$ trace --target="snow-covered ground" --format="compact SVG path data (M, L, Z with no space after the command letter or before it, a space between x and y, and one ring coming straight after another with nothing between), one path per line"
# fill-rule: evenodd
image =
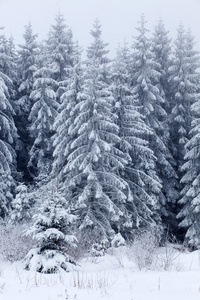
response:
M150 270L145 269L139 270L137 264L123 247L116 251L115 255L108 255L98 258L85 258L80 261L80 267L77 267L73 272L56 274L42 274L23 270L21 262L10 264L1 262L0 267L0 300L62 300L66 299L87 300L167 300L200 300L200 255L199 251L181 253L180 251L162 248L157 254Z

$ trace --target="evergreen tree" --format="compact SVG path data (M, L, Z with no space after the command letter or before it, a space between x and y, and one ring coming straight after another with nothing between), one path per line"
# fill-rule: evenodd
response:
M25 27L24 40L24 45L19 45L20 49L18 51L18 59L17 63L18 67L18 89L16 105L17 116L15 118L21 143L18 152L18 167L19 171L23 172L25 182L30 181L32 178L29 172L27 167L28 163L28 157L29 145L31 144L31 140L28 129L29 123L28 119L33 102L30 97L30 95L33 90L33 85L34 79L33 75L37 68L36 64L37 56L37 43L36 41L37 35L33 33L31 24L30 23Z
M48 51L47 51L49 63L49 66L52 71L53 75L53 79L58 82L57 98L60 103L60 98L65 89L66 84L65 80L66 80L69 74L68 73L69 67L73 66L73 41L72 30L68 29L65 23L65 18L64 20L63 15L59 13L55 18L56 24L51 26L51 30L50 30L47 42L47 47Z
M25 114L26 117L28 117L30 110L32 106L32 102L30 99L30 95L33 89L33 82L34 80L33 75L34 73L37 69L36 62L37 52L38 46L36 41L37 35L38 34L33 34L32 25L29 23L25 28L25 32L23 36L24 38L24 42L26 42L22 45L19 45L20 49L18 50L18 54L19 58L18 61L19 95L18 103L20 112L21 115Z
M147 138L151 150L153 151L156 158L155 165L150 165L153 167L151 173L152 178L157 181L162 183L162 189L152 196L157 204L160 211L160 216L167 216L166 205L167 197L169 197L168 191L169 187L173 186L173 180L171 185L171 178L177 177L170 160L172 160L165 137L166 132L165 121L167 114L163 106L164 100L162 93L157 85L159 84L161 75L159 71L160 67L159 63L155 61L154 55L152 51L152 45L146 35L147 33L144 16L142 15L139 28L137 28L139 35L135 38L133 58L133 69L131 78L132 80L132 91L138 98L141 109L140 111L144 118L145 124L152 129L152 134L149 134Z
M11 80L8 87L9 91L9 94L12 99L15 99L15 95L16 91L15 92L17 77L17 68L16 59L17 61L14 43L12 37L10 39L6 39L4 35L0 35L0 68L2 73L8 76Z
M18 136L17 133L13 118L14 113L13 109L9 100L9 95L7 86L11 84L11 80L4 74L0 70L0 217L4 218L8 213L11 203L13 195L15 185L16 173L16 153L13 147L15 143Z
M186 43L186 36L182 23L178 29L177 33L177 37L175 41L175 49L172 64L169 69L170 76L169 80L171 88L171 108L172 106L171 115L171 139L173 144L174 154L177 164L177 170L180 180L183 174L181 168L184 162L185 149L185 145L188 140L188 136L191 126L191 118L190 107L194 100L195 95L194 91L196 88L195 81L196 83L196 78L195 71L197 67L196 65L196 61L191 63L191 51L188 52L187 48L192 46L188 40ZM194 84L195 88L192 88Z
M177 226L176 216L177 202L179 195L177 191L178 185L178 177L176 173L176 162L172 154L172 149L170 137L170 130L171 122L170 113L171 113L170 109L171 97L170 93L169 76L168 70L171 62L171 41L168 36L168 31L166 31L165 27L161 19L156 26L153 36L152 43L152 51L154 56L154 60L157 64L156 69L160 73L159 80L156 80L155 82L161 96L165 100L160 105L163 110L167 113L163 115L165 117L157 116L161 122L162 127L159 133L159 137L162 141L164 145L163 150L164 160L162 157L161 159L164 164L160 165L158 174L161 179L163 183L162 191L165 196L167 201L166 206L167 213L164 219L170 233L175 233L172 231L176 230Z
M71 152L67 158L67 164L64 171L68 174L66 182L72 193L72 199L71 204L77 216L77 225L81 233L84 244L90 248L92 243L107 244L113 237L115 233L121 229L125 215L125 208L124 204L127 198L128 186L126 182L121 178L119 174L127 162L125 155L116 147L120 142L118 126L115 123L116 116L112 111L113 98L108 86L109 78L109 70L106 46L101 39L101 32L99 23L95 20L94 28L91 32L94 42L88 47L87 54L87 58L83 91L79 97L79 101L72 112L76 116L70 130L69 134L73 134L74 138L70 146Z
M133 196L126 204L128 214L126 217L126 223L127 227L123 235L131 239L133 238L133 230L143 229L148 227L155 227L160 223L158 213L158 207L153 197L153 193L157 194L160 190L161 186L157 179L152 177L152 171L150 165L155 166L155 157L153 153L149 148L147 138L153 131L144 123L144 119L140 113L140 108L138 105L138 101L132 93L129 81L129 77L130 57L129 50L126 45L123 48L118 50L116 59L113 65L112 74L113 84L112 84L115 101L115 106L118 117L118 125L120 129L121 145L120 147L124 153L128 153L130 157L130 161L121 175L128 183L132 192Z
M172 48L171 44L171 40L168 36L169 33L165 28L164 24L162 20L159 20L159 21L155 27L155 29L153 33L152 44L152 50L154 58L154 60L157 64L157 68L160 74L159 81L158 83L157 81L157 86L159 89L162 96L165 100L162 104L167 112L169 112L169 95L170 89L168 79L168 69L170 65L171 61Z
M55 135L53 136L54 154L53 152L54 160L52 173L53 177L60 175L59 176L59 181L64 182L66 178L65 171L68 156L71 151L71 144L76 135L73 133L77 131L73 128L74 124L74 120L76 117L76 111L74 111L74 107L76 106L79 101L79 97L82 89L83 79L83 69L81 61L81 51L77 43L74 51L73 66L69 71L69 76L67 82L67 86L65 89L65 91L61 97L61 104L59 108L59 114L55 121L54 125Z
M34 202L31 196L31 193L29 193L28 188L25 184L22 183L18 185L15 190L15 196L12 202L12 210L10 214L10 219L11 223L15 224L18 223L25 223L30 222L31 218L31 213L30 213L32 205L33 207Z
M194 50L194 39L189 30L185 37L186 40L184 56L184 64L182 65L184 76L181 83L182 90L181 91L182 99L184 107L192 103L189 115L192 120L191 125L191 130L189 134L189 139L185 145L185 162L182 167L181 170L184 174L181 180L183 187L181 194L182 198L179 202L182 207L178 217L181 221L179 226L187 230L185 238L186 243L193 247L198 248L200 244L199 232L200 218L199 186L200 171L199 164L199 154L198 150L200 138L199 133L200 101L199 86L200 74L198 71L200 64L200 57L198 52Z
M42 200L42 204L39 208L39 212L33 217L35 220L34 224L28 229L27 234L32 236L37 241L37 247L29 251L29 252L25 258L25 269L36 271L43 273L55 273L61 270L68 271L72 269L72 264L76 264L73 260L67 253L69 249L76 247L76 239L71 232L71 228L74 222L75 218L70 212L66 205L66 198L62 196L60 189L55 190L57 191L47 189L45 195Z
M57 85L56 81L51 78L51 72L47 67L42 67L34 73L35 80L33 86L33 91L30 96L34 104L33 105L29 116L30 126L30 134L33 140L33 144L29 152L29 161L28 165L30 170L33 175L41 179L45 176L50 173L51 169L52 159L52 143L51 138L53 134L53 126L55 119L57 115L58 104L56 100L56 95L54 90Z

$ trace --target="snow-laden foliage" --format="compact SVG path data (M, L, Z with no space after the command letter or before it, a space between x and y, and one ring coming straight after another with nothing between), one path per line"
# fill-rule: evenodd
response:
M71 265L75 263L71 257L67 254L68 248L76 247L76 238L71 232L71 228L75 220L75 216L71 214L67 206L66 197L64 197L59 189L53 190L55 189L49 190L47 186L45 196L43 193L42 205L38 208L38 212L33 216L34 224L27 230L27 234L34 238L37 242L36 247L30 250L25 259L24 263L27 270L32 270L44 273L54 273L58 272L62 269L66 271L71 270Z
M37 36L37 34L33 34L32 26L30 22L25 28L25 32L23 36L24 38L24 44L19 45L18 56L18 77L19 87L18 91L19 93L17 102L19 106L19 112L20 116L23 116L23 113L28 115L32 106L32 102L30 99L30 95L33 89L33 82L34 80L33 75L36 70L37 70L36 65L36 59L38 47L36 40Z
M149 143L149 148L154 152L154 160L148 160L150 168L148 166L149 174L154 181L154 185L150 185L150 190L159 184L163 184L157 190L152 193L153 207L156 205L160 216L164 216L167 215L166 206L166 201L167 187L163 187L165 183L169 184L169 180L166 180L166 178L176 177L176 174L171 163L172 157L170 154L166 140L166 130L165 121L167 114L164 108L163 104L165 101L158 85L160 81L161 74L159 70L160 68L159 62L156 62L152 49L152 45L150 41L147 37L148 30L146 29L144 16L142 15L139 24L140 25L137 29L139 34L136 36L133 47L134 47L132 62L133 69L131 79L132 91L135 96L138 97L139 106L141 107L140 111L143 116L146 125L151 128L152 133L147 136L147 139Z
M199 86L199 75L197 69L199 66L199 58L197 52L195 52L193 48L194 44L193 38L189 32L186 34L184 30L183 25L180 25L178 29L177 36L175 43L175 47L174 56L171 65L169 69L170 77L170 81L172 100L172 106L173 104L171 115L172 119L171 119L173 126L171 126L171 140L174 146L175 152L175 158L178 165L180 176L182 176L181 169L183 163L185 152L185 145L188 140L188 136L191 126L191 122L192 118L191 114L190 109L191 104L194 103Z
M28 118L33 102L30 97L30 95L33 89L33 85L34 79L33 75L37 68L37 63L38 45L36 40L37 38L37 34L33 34L32 26L30 23L25 27L25 31L23 36L24 40L24 43L19 45L17 60L17 85L15 106L16 108L16 115L15 119L18 131L20 143L17 152L18 167L20 172L23 172L23 178L24 182L32 180L27 167L28 161L28 155L29 145L31 144L31 140L28 128L30 124L29 123Z
M15 46L12 38L8 39L3 35L0 35L0 71L4 74L8 76L11 80L9 83L9 85L7 86L9 93L13 100L14 98L15 100L15 94L16 92L14 84L16 84L17 78L17 60L15 50ZM2 29L1 27L0 30Z
M199 87L200 73L198 73L197 69L200 65L200 58L199 53L193 50L194 44L194 39L189 31L186 36L187 45L185 51L185 69L187 70L187 74L185 74L185 92L184 94L186 99L190 99L194 102L190 108L190 113L192 120L191 125L191 129L189 135L189 139L185 146L185 162L183 165L181 170L185 173L180 182L185 185L181 193L182 198L179 203L184 206L181 211L178 215L178 218L182 219L180 226L187 229L186 237L186 241L190 246L195 247L200 247L200 240L199 236L200 232L199 228L200 222L200 203L199 186L200 174L199 161L200 125L200 98Z
M34 193L30 193L27 186L23 183L22 183L18 185L15 190L15 194L16 194L12 202L12 210L10 214L10 220L12 224L21 223L30 222L32 216L31 215L31 209L34 204L35 200L33 194Z
M118 231L122 225L122 221L125 211L125 204L127 197L128 185L119 175L121 169L122 171L127 163L127 159L121 150L117 147L120 143L120 139L118 135L119 129L115 122L116 116L112 110L113 97L108 85L109 79L109 72L106 46L101 39L101 32L99 24L97 20L94 25L94 29L91 31L94 41L88 49L86 67L82 93L78 102L72 111L76 116L70 131L74 136L73 142L70 144L71 152L68 156L67 160L67 164L63 171L66 173L68 185L72 193L72 206L78 217L78 221L77 226L84 236L85 242L90 248L92 243L108 243L114 234L114 230Z
M14 111L9 100L9 95L7 86L10 82L10 79L4 74L0 71L0 217L5 217L10 207L12 198L12 194L15 186L15 181L13 177L16 172L16 153L13 147L17 138L17 131L13 119Z
M60 13L58 13L55 19L55 25L52 25L48 36L47 45L47 51L48 57L47 57L50 69L52 70L53 75L53 79L57 81L58 85L57 94L57 98L60 103L60 98L66 86L66 80L69 76L68 71L73 64L73 47L74 49L72 31L66 26L64 16Z
M151 226L155 226L159 218L156 203L156 198L153 199L152 193L157 194L160 190L160 183L154 179L149 171L149 165L155 165L155 158L153 152L149 147L148 136L152 134L151 128L146 125L140 111L139 102L132 93L129 83L129 75L128 68L130 64L130 55L126 44L123 48L118 50L117 56L114 65L113 63L112 76L113 83L112 85L115 102L115 107L118 118L119 131L121 139L121 143L120 147L124 153L129 154L129 162L125 169L121 175L127 182L129 185L133 196L126 200L127 214L125 215L124 226L126 223L126 228L123 234L130 239L133 238L133 230Z
M53 154L54 158L52 174L54 177L59 175L59 179L64 182L66 178L64 170L67 163L68 156L71 152L71 144L76 135L76 131L74 127L74 121L77 115L74 109L78 102L81 93L83 80L83 70L81 62L81 52L78 43L75 48L75 53L74 57L73 66L69 72L69 77L67 81L67 86L65 89L65 91L61 97L61 104L58 111L59 112L58 116L55 120L54 126L55 134L53 137L53 145L55 149Z
M28 165L30 170L33 175L42 177L48 175L51 169L52 145L51 138L53 134L53 126L56 116L57 116L58 104L56 100L56 94L54 91L57 85L56 81L51 78L51 72L47 67L42 67L34 73L35 80L33 86L33 90L30 96L33 102L33 105L29 116L30 126L30 134L33 140L33 144L29 152L29 161Z
M72 235L71 226L80 246L76 253L87 250L94 255L104 255L110 245L118 245L124 241L133 241L135 236L143 230L165 230L183 239L186 232L185 242L192 247L199 247L199 199L198 191L199 91L199 55L194 49L193 37L189 31L185 32L182 25L178 29L178 34L172 50L170 39L162 21L157 23L151 39L149 39L144 16L141 17L132 49L125 44L118 49L115 60L109 60L107 46L102 40L99 22L95 21L91 34L93 40L86 51L85 61L80 60L82 49L73 40L72 31L66 26L63 16L59 13L50 29L47 40L38 45L30 23L25 27L24 42L16 52L12 37L8 39L0 33L0 216L16 224L27 222L36 214L32 234L37 236L38 245L27 258L27 268L44 272L54 272L63 267L67 270L70 258L64 254L67 246L67 255L72 252L69 245L63 246L64 235ZM48 205L55 208L59 201L60 220L68 222L65 213L76 215L76 222L66 227L57 227L49 224ZM53 192L49 190L50 181L57 179L62 187L62 191ZM45 227L39 218L41 215L45 216Z
M177 202L179 195L177 191L178 185L178 176L176 173L176 167L177 165L173 155L170 138L170 110L171 100L170 95L169 74L168 69L169 69L171 53L172 52L170 40L168 34L162 21L160 20L157 24L154 31L152 41L152 49L154 61L157 63L156 70L159 71L159 79L155 80L156 86L159 90L159 93L163 100L160 104L161 109L163 109L163 115L158 113L155 109L154 112L160 123L160 127L155 130L160 140L160 149L153 150L158 153L158 157L157 163L159 164L157 168L157 173L159 177L162 181L162 191L166 200L166 212L164 217L164 221L166 224L171 234L177 226L176 218L176 214Z
M198 173L198 153L197 155L198 141L199 95L199 86L200 74L198 71L199 66L200 66L199 53L194 50L194 39L189 30L186 34L183 27L181 24L178 29L178 33L175 45L175 51L172 65L169 69L171 76L170 80L174 97L174 106L172 110L172 121L173 129L171 135L171 139L176 150L175 158L177 163L182 191L181 192L181 199L179 202L183 208L178 215L179 218L183 219L179 226L187 228L188 230L186 236L186 240L190 245L195 247L199 245L198 232L198 224L198 204L195 199L198 199L198 192L197 183L199 174Z

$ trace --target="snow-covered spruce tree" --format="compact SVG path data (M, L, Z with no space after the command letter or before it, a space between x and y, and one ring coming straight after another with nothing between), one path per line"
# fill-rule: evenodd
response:
M30 113L29 117L30 125L29 132L30 130L30 135L33 141L32 147L30 148L29 155L29 159L28 166L31 174L36 177L40 180L49 174L51 170L52 158L53 147L51 138L54 132L53 130L53 126L56 116L57 116L58 104L56 100L56 95L54 91L56 89L57 85L56 81L51 78L52 72L46 67L42 67L34 73L34 79L33 90L30 96L33 103Z
M21 114L25 114L27 118L29 116L30 110L32 106L32 102L30 99L30 95L33 89L33 82L34 80L33 75L36 70L37 70L36 63L37 54L38 46L36 41L37 35L38 34L33 34L32 25L29 23L25 28L25 32L23 36L24 38L24 44L20 45L19 44L18 57L18 70L19 90L18 101L19 109Z
M199 195L200 173L200 169L199 164L200 160L199 155L200 133L200 97L199 90L200 74L198 71L200 64L200 58L199 53L194 50L194 38L189 31L186 35L185 57L184 62L184 74L185 76L183 82L185 91L182 95L184 100L192 104L190 110L190 115L192 119L191 126L191 130L189 134L189 139L185 146L185 162L180 170L185 173L181 179L181 182L184 186L181 192L182 199L179 202L182 207L178 217L181 221L179 226L187 230L185 238L185 242L190 246L196 248L200 247L200 206Z
M164 221L168 227L168 232L174 234L178 225L176 219L177 201L179 197L178 188L178 176L176 173L176 162L173 157L170 136L170 119L170 96L169 75L168 71L171 61L171 41L168 36L168 32L165 28L164 23L160 20L155 27L152 40L152 51L154 56L154 60L157 64L156 69L160 74L158 81L157 78L155 82L161 96L165 100L159 105L168 113L163 117L157 116L162 123L162 128L159 136L164 144L165 145L164 154L166 162L164 163L165 167L160 166L160 169L158 174L162 181L163 185L163 189L162 189L167 201L166 206L167 214L164 218ZM164 162L163 158L160 159Z
M191 128L191 120L190 105L194 102L195 98L196 88L196 81L197 75L195 72L197 65L196 54L194 54L192 58L189 55L187 49L186 34L182 24L181 24L177 31L177 37L174 44L175 48L171 66L169 68L169 72L170 76L169 81L171 89L171 114L170 118L171 128L170 126L171 133L170 137L173 145L173 154L175 159L177 163L177 172L179 176L180 180L184 172L181 169L184 162L185 149L185 145L188 140L188 135ZM179 189L181 190L182 186L180 184Z
M66 79L67 85L65 91L61 97L61 104L58 110L59 114L55 121L54 126L55 135L52 137L54 149L54 154L53 152L54 159L52 172L52 176L55 177L59 175L60 182L64 182L66 179L66 173L65 169L67 162L68 155L71 153L71 144L77 134L76 129L76 125L74 128L74 121L77 116L77 111L74 109L79 101L79 97L82 89L83 79L83 69L81 61L81 50L77 43L74 50L73 67L70 67L68 79Z
M119 129L115 122L116 117L112 110L113 97L109 89L109 70L106 46L101 39L101 26L96 19L91 35L95 41L88 48L85 75L83 86L83 92L79 95L79 100L74 109L76 116L70 129L69 134L73 134L74 138L71 144L71 152L67 158L67 164L64 170L67 177L65 183L72 192L71 202L71 206L77 216L77 226L80 232L86 247L91 248L92 244L98 243L103 247L110 242L116 232L120 231L125 217L125 208L124 204L127 200L128 186L126 182L121 178L119 174L124 168L127 162L125 155L116 146L120 144Z
M165 119L167 116L166 112L162 105L165 101L157 85L160 79L159 64L155 61L151 43L147 37L147 30L145 26L145 20L143 14L139 23L139 28L137 28L139 35L135 38L133 58L133 69L131 79L132 91L138 98L140 108L141 107L140 111L144 118L145 124L152 129L152 133L147 136L150 148L154 153L156 160L154 160L154 164L150 164L149 174L154 180L162 183L163 185L161 191L157 190L156 193L152 193L153 201L158 204L158 209L161 217L167 216L166 206L168 191L169 183L171 181L171 177L175 178L176 174L171 163L171 157L165 137ZM150 189L154 188L150 184ZM165 186L166 183L168 186Z
M28 187L23 183L20 184L19 183L15 190L15 196L12 202L12 210L10 214L10 223L14 224L21 223L25 224L30 222L32 216L31 215L31 209L34 203L34 200L31 193L29 193Z
M47 188L45 195L43 194L42 203L37 214L35 214L33 218L35 221L33 225L28 229L27 234L32 236L37 241L37 247L29 251L24 260L25 265L25 269L45 273L55 273L61 270L70 271L75 263L73 259L68 254L68 250L76 247L76 237L71 233L71 229L75 220L75 216L71 214L66 204L67 203L66 198L62 196L60 189L53 190Z
M168 69L170 65L171 61L172 47L171 43L171 39L168 36L169 32L165 29L165 26L162 20L159 20L155 27L153 34L152 41L152 50L155 62L158 63L156 67L160 73L159 82L157 82L157 87L159 88L160 92L160 93L165 100L164 103L161 104L169 114L170 111L169 104L169 96L170 90L168 77L169 77L168 73ZM168 120L167 118L166 121Z
M69 67L73 65L73 39L72 30L68 29L65 23L65 20L62 14L58 13L55 19L55 25L52 25L49 34L47 42L47 50L49 65L50 69L52 70L53 76L52 78L58 82L57 99L60 103L60 98L65 89L66 83L65 81L68 76Z
M9 95L7 86L11 84L11 80L4 74L0 70L0 217L4 218L7 214L10 207L13 195L12 194L15 186L16 166L16 153L13 146L17 138L17 131L14 122L13 117L14 113L13 109L9 100Z
M157 200L152 194L159 194L161 186L159 181L155 177L152 177L152 173L153 168L149 166L155 166L155 157L148 145L147 137L152 133L151 129L144 123L144 119L139 111L138 101L132 93L129 83L129 74L128 69L131 64L130 59L129 50L126 45L123 48L119 49L112 70L112 85L115 102L115 107L118 118L117 123L120 129L121 144L120 147L124 153L128 153L131 159L121 174L121 175L128 183L132 192L133 197L126 202L126 206L128 214L124 226L123 236L129 239L133 239L133 231L140 230L140 229L156 227L160 222Z
M28 163L28 158L29 144L31 144L31 140L28 129L29 123L28 119L33 102L30 98L30 95L33 89L33 84L34 80L33 75L37 68L36 66L38 45L36 41L37 35L33 33L32 27L30 23L25 27L24 40L24 44L19 45L17 65L18 65L18 88L16 105L17 105L16 109L17 115L15 119L16 120L16 124L20 138L20 147L17 154L18 158L18 167L19 171L23 172L24 176L24 181L31 180L31 176L30 175L27 167Z
M17 60L15 48L14 43L12 37L10 39L6 39L4 35L0 35L0 64L1 72L7 76L11 79L10 83L8 87L9 94L11 99L15 99L15 97L16 89L15 91L16 85L15 87L17 80L17 65L16 60Z

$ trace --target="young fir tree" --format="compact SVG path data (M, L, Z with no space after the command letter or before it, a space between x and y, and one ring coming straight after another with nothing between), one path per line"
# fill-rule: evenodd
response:
M124 153L128 153L131 159L121 175L128 183L132 192L133 196L126 204L128 214L126 217L127 228L123 235L130 239L133 238L133 230L143 229L148 227L156 227L159 223L158 208L155 201L152 197L152 193L159 194L161 186L158 180L154 179L149 171L152 167L150 165L155 166L155 157L148 145L147 137L152 133L151 129L144 123L144 119L139 111L138 101L131 92L131 88L129 82L129 77L130 55L129 50L126 45L124 47L118 50L116 59L113 65L112 72L112 77L113 83L112 85L116 112L118 116L117 123L120 129L121 144L120 147Z
M24 40L24 44L19 46L18 55L18 59L17 63L18 67L18 88L16 106L17 104L16 110L17 114L16 118L16 123L21 142L20 147L18 151L18 170L24 173L24 181L26 182L32 179L27 167L28 163L28 157L29 145L31 144L31 140L28 129L29 123L28 119L33 102L30 97L30 95L33 90L33 85L34 79L33 75L37 68L37 43L36 41L37 35L33 33L31 24L30 23L25 27Z
M167 214L164 218L164 221L168 227L169 233L175 233L177 226L176 216L177 202L179 195L177 190L178 186L178 177L176 173L176 162L171 152L172 150L170 138L170 90L168 69L170 65L171 61L171 41L168 36L168 31L166 31L165 27L162 21L160 20L155 27L152 40L152 51L154 56L154 60L157 64L157 70L160 74L159 80L155 82L160 94L164 100L160 105L166 112L164 117L157 116L162 123L162 128L159 134L160 138L164 144L165 148L163 153L166 161L163 166L160 166L158 175L161 179L163 183L162 191L165 196L167 201L166 206ZM162 161L164 162L163 158Z
M54 91L57 86L56 81L51 78L52 72L46 67L42 67L34 73L34 79L33 90L30 97L33 102L29 117L30 125L30 136L32 137L33 141L32 147L30 148L29 155L29 159L28 166L30 171L32 175L37 177L41 180L42 178L47 176L51 172L52 156L52 152L53 150L51 138L54 132L53 130L53 126L56 116L57 116L58 104L56 100L56 95Z
M152 129L152 134L149 134L147 138L149 142L149 148L153 151L156 158L154 166L151 163L152 169L149 174L153 179L162 183L163 185L161 190L156 192L158 194L152 193L152 196L162 217L167 216L166 205L168 190L164 185L167 183L168 187L171 176L176 176L170 160L171 156L169 152L165 138L165 119L167 116L166 112L163 106L164 99L157 84L159 83L160 77L161 75L159 71L159 63L155 61L151 43L147 37L147 30L145 26L145 20L143 15L142 15L139 28L137 28L139 35L135 38L133 58L133 67L131 79L132 81L132 90L133 94L137 95L139 101L140 111L144 118L145 124Z
M56 24L51 26L51 30L50 30L47 42L47 52L48 56L49 66L52 71L53 75L53 79L57 81L58 85L57 94L57 99L60 103L60 98L65 89L66 84L66 80L68 76L69 67L73 66L73 41L72 30L68 29L65 23L65 20L62 14L58 13L55 19Z
M200 232L199 228L200 222L200 217L199 184L200 179L199 156L199 150L198 152L200 137L199 133L200 127L200 101L199 86L200 74L198 71L200 64L200 57L198 52L194 50L194 39L190 32L188 32L185 37L186 41L184 57L184 76L182 84L184 88L184 93L182 92L183 99L192 104L190 110L190 116L192 119L191 126L191 130L189 134L189 139L185 146L185 162L180 170L185 173L181 179L181 182L184 186L181 192L182 199L179 202L182 207L178 217L181 221L179 226L187 230L185 238L186 243L190 246L197 248L200 246L200 240L199 236Z
M18 185L15 190L15 196L12 202L12 210L10 214L10 222L14 224L21 223L26 223L30 222L31 218L31 212L30 214L31 208L31 207L33 204L33 199L31 199L31 196L28 191L28 187L24 184L22 183Z
M91 32L94 42L88 47L86 67L82 93L79 97L79 101L74 108L71 114L77 114L68 133L74 136L73 141L70 146L71 150L67 158L67 164L64 171L68 173L66 182L72 193L72 197L71 204L77 216L77 225L81 233L84 242L86 246L91 247L92 243L106 244L112 239L115 233L119 231L123 225L123 218L125 215L125 208L124 204L127 198L128 186L126 182L121 178L119 174L124 168L127 162L124 154L118 149L117 145L120 144L119 129L115 122L116 117L112 110L113 97L109 89L109 70L106 46L101 39L101 27L98 21L95 21L93 30Z
M59 188L55 191L47 188L46 192L42 199L42 203L37 214L33 218L35 221L33 225L28 229L27 234L32 236L37 241L37 247L29 251L25 258L25 269L36 271L43 273L56 273L62 270L70 271L75 263L71 257L68 254L69 249L74 249L76 246L76 238L71 232L73 224L75 220L75 216L71 214L66 204L66 198L62 196L62 194Z

